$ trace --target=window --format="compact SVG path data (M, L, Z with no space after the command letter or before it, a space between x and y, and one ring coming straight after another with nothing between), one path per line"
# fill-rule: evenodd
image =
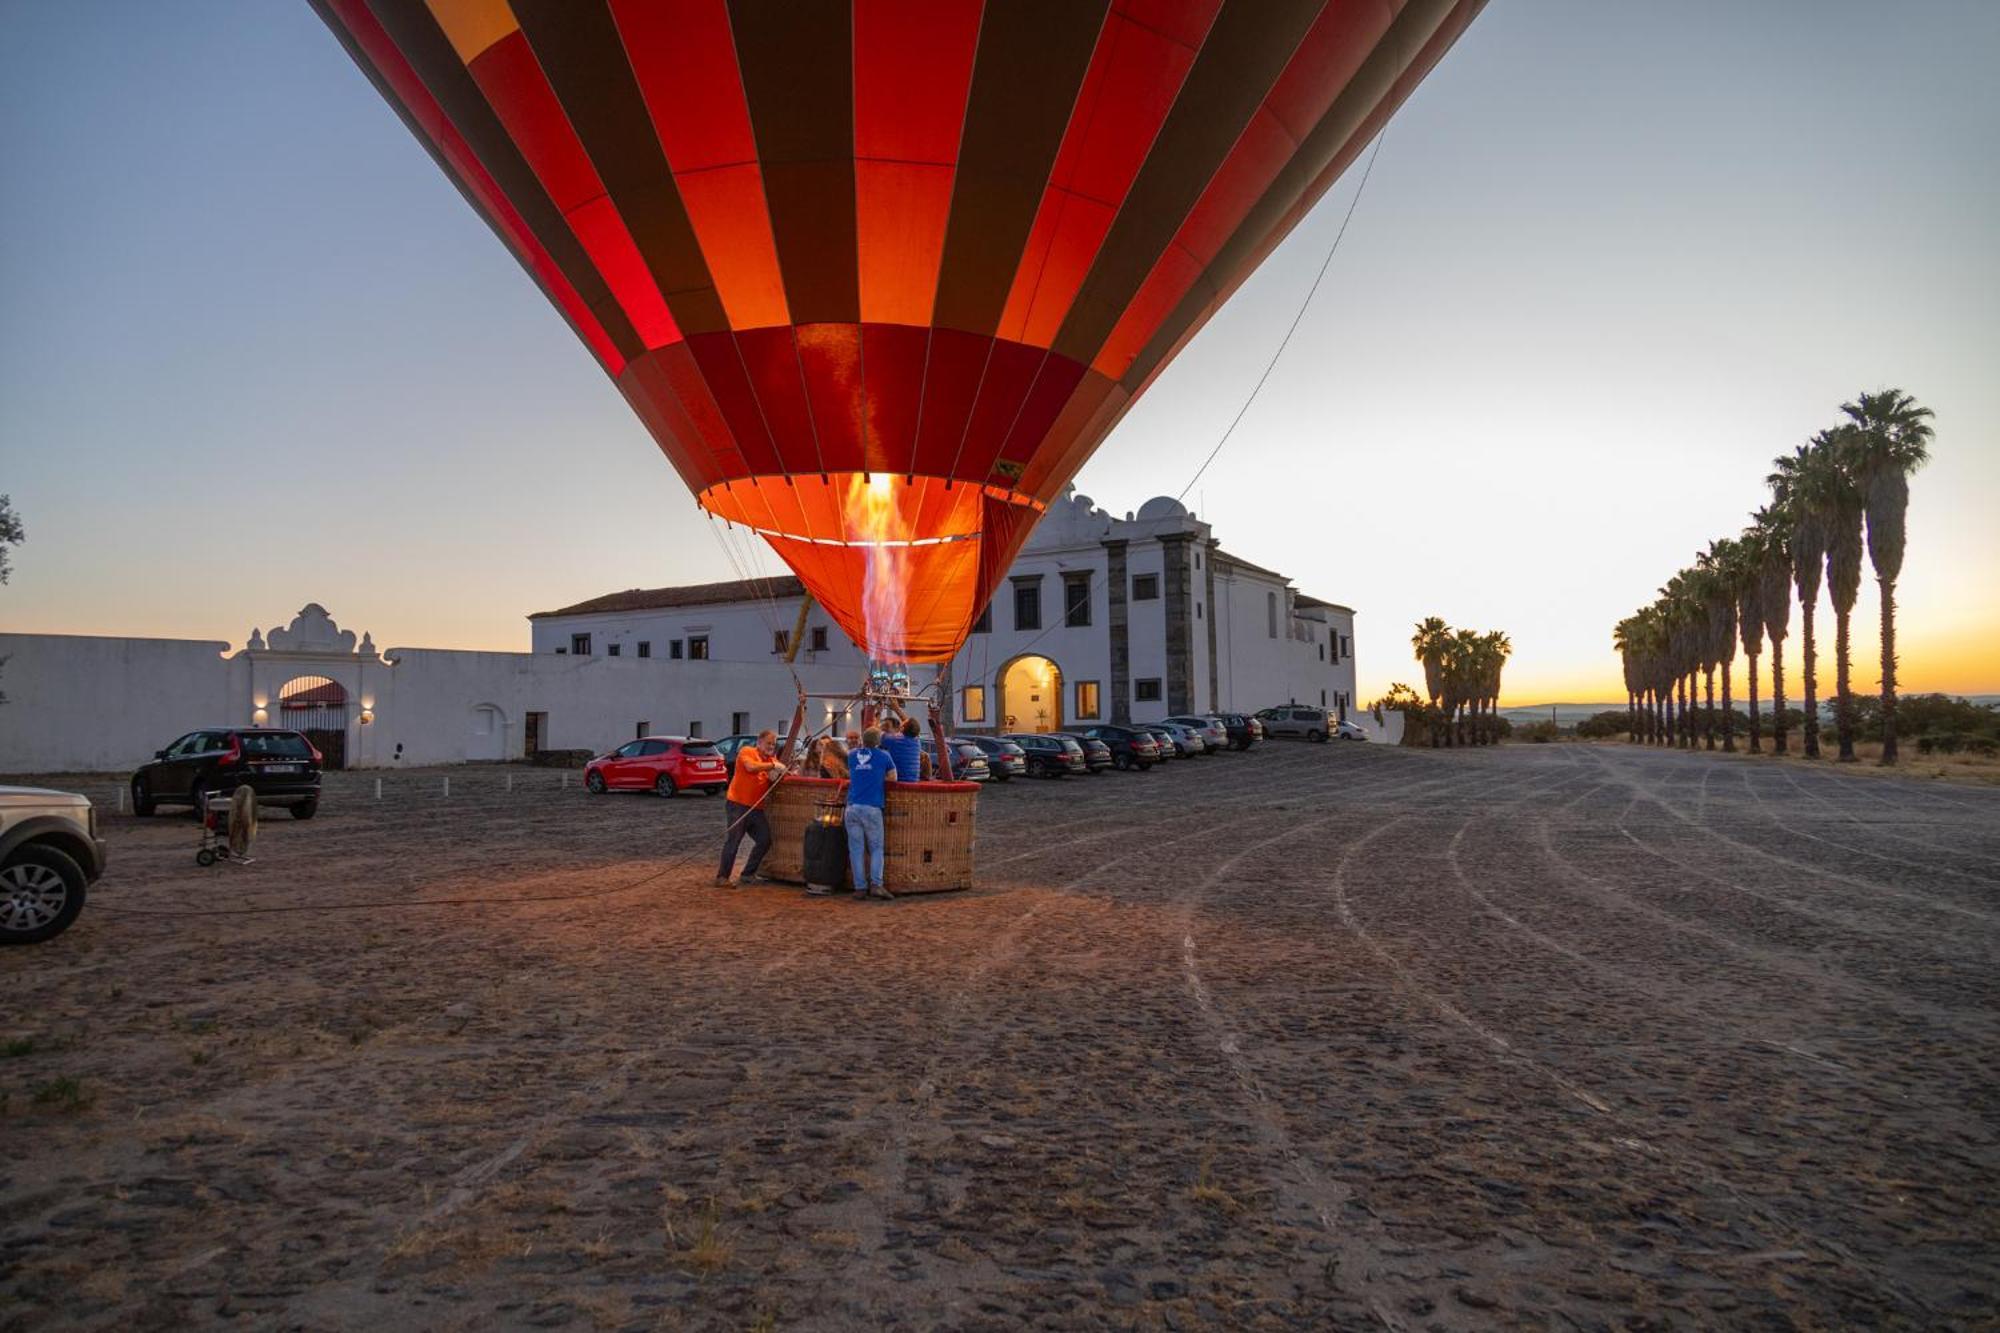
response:
M620 747L615 753L622 758L633 758L638 757L643 747L641 740L635 740Z
M1326 692L1323 688L1320 692L1320 703L1323 707L1326 703Z
M1196 605L1196 611L1198 620L1203 618L1203 606L1201 602L1197 600Z
M613 657L617 657L621 655L622 644L614 642L607 645L607 655Z
M986 721L986 687L976 685L964 687L962 693L961 714L962 720L968 723L982 723Z
M1075 711L1078 718L1096 718L1100 716L1100 692L1099 683L1095 681L1078 681L1075 687Z
M663 740L644 740L640 746L640 757L653 757L663 755L669 751L669 744Z
M749 716L747 712L733 712L731 716L731 734L741 734L748 731L749 721Z
M779 655L783 655L789 650L790 631L778 630L774 632L773 648L772 653Z
M1329 643L1332 648L1332 661L1337 664L1341 659L1340 646L1340 637L1337 632L1329 630ZM1322 659L1324 660L1326 655L1322 651Z
M683 657L683 641L679 639L669 641L669 658L677 661Z
M1064 574L1064 622L1067 627L1088 627L1091 623L1090 590L1090 576L1088 572Z
M1322 662L1326 660L1326 650L1325 645L1319 645L1319 658Z
M558 645L553 651L558 655L567 655L568 649Z
M650 734L650 721L639 721L636 725L635 735L640 738L644 738Z
M582 634L572 634L571 639L570 650L573 655L590 655L592 651L592 636L587 633Z
M689 738L698 738L702 736L702 725L700 721L697 720L689 722L686 733Z
M1341 656L1344 658L1351 658L1352 654L1351 643L1351 637L1343 635L1341 638Z
M1157 574L1134 575L1132 587L1132 600L1137 601L1157 600L1159 596L1159 578Z
M643 640L636 643L636 657L643 659L651 658L651 642Z
M981 611L974 623L971 632L976 633L990 633L992 628L992 610L990 601Z
M1275 591L1267 591L1267 607L1268 637L1273 638L1278 637L1278 620L1277 595Z
M1156 702L1162 699L1162 681L1157 678L1139 680L1134 683L1134 697L1137 702Z
M1017 631L1036 630L1040 628L1040 585L1038 580L1017 582L1014 587L1014 626Z
M816 652L826 651L828 647L828 628L824 626L814 626L811 631L810 650Z
M690 636L687 641L687 655L690 660L707 660L709 656L709 638L705 636Z

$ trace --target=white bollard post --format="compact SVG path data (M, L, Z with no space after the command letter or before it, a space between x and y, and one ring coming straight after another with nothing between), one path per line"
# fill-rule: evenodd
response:
M511 772L506 775L506 792L511 793L514 787L514 777Z
M378 776L374 781L374 799L379 802L382 798L382 780Z
M117 813L123 815L127 812L126 799L126 788L121 785L117 789Z
M443 796L449 799L450 793L450 784L449 775L443 777Z
M560 789L566 790L567 786L567 772L563 771L560 775Z

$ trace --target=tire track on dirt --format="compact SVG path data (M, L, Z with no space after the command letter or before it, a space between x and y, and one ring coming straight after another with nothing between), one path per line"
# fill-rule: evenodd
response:
M1423 983L1417 974L1377 940L1354 913L1346 885L1354 858L1365 846L1396 828L1417 822L1417 816L1404 816L1352 843L1335 865L1332 882L1335 905L1343 924L1381 961L1404 987L1448 1020L1493 1059L1536 1076L1626 1132L1611 1142L1727 1196L1746 1214L1762 1221L1768 1229L1800 1245L1815 1248L1838 1265L1869 1274L1875 1282L1908 1306L1928 1314L1935 1311L1929 1303L1841 1245L1811 1231L1744 1193L1728 1178L1704 1162L1644 1137L1631 1115L1618 1110L1579 1081L1517 1047L1505 1034L1482 1022ZM1573 1138L1580 1138L1572 1128L1564 1130Z

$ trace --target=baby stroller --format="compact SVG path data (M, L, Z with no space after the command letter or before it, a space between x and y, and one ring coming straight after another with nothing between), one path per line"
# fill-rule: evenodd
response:
M249 854L257 832L257 803L254 789L247 784L238 786L231 794L209 794L204 797L199 813L202 825L201 840L195 858L198 865L206 867L225 861L241 865L251 864L256 859Z

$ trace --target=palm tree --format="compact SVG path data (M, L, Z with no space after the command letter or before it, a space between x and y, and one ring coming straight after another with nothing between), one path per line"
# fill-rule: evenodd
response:
M1828 475L1835 467L1824 431L1809 444L1797 447L1792 455L1778 457L1768 478L1777 506L1790 520L1788 535L1793 579L1801 609L1803 661L1803 740L1805 756L1816 759L1820 754L1816 672L1815 617L1824 567L1828 528L1826 495L1829 488Z
M1764 630L1772 645L1772 673L1773 753L1787 754L1783 668L1783 643L1789 628L1791 594L1790 587L1792 565L1786 531L1788 524L1784 516L1767 507L1758 509L1753 516L1763 537L1762 560L1759 569Z
M1426 689L1434 709L1442 707L1446 686L1446 671L1451 631L1445 621L1432 615L1417 624L1411 641L1413 650L1423 669ZM1433 748L1440 743L1438 732L1435 728L1430 738Z
M1856 428L1845 437L1845 464L1861 491L1866 508L1868 553L1881 591L1881 630L1883 750L1881 763L1892 765L1897 759L1894 627L1894 590L1904 559L1909 476L1928 460L1928 450L1934 434L1929 422L1933 414L1900 389L1886 389L1841 406Z
M1763 633L1763 573L1765 539L1762 533L1753 528L1746 530L1737 543L1740 577L1737 593L1739 639L1748 660L1749 694L1749 728L1748 753L1761 753L1760 716L1758 702L1758 659L1761 652Z
M1481 638L1483 693L1482 705L1485 721L1485 736L1482 743L1491 744L1497 740L1497 699L1501 689L1501 680L1505 662L1511 654L1511 641L1505 631L1488 631Z
M1852 706L1849 679L1850 654L1849 641L1851 614L1858 596L1862 565L1864 504L1861 493L1843 463L1849 449L1845 437L1855 427L1842 426L1825 434L1828 467L1824 476L1827 532L1826 564L1828 589L1834 610L1836 626L1836 718L1839 762L1855 762Z
M1472 706L1478 691L1479 635L1468 628L1453 631L1449 657L1450 664L1447 674L1454 706L1456 743L1461 746L1467 744L1466 713Z
M1738 601L1743 575L1743 564L1739 544L1731 539L1720 539L1712 543L1697 561L1712 573L1707 608L1711 651L1720 665L1722 680L1721 716L1722 748L1725 752L1735 752L1732 686L1732 668L1736 652Z
M1640 690L1640 674L1638 634L1638 619L1636 615L1620 620L1613 628L1613 645L1620 657L1622 674L1628 697L1628 743L1637 743L1639 739L1638 705Z

